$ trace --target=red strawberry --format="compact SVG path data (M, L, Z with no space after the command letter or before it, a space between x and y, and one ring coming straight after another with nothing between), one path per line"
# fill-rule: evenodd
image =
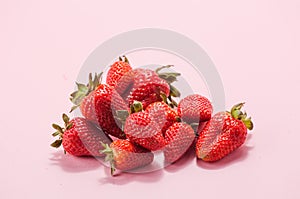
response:
M152 151L154 151L163 148L165 145L165 140L163 136L163 134L160 127L158 127L156 122L154 118L150 117L149 113L145 112L139 112L129 115L129 116L126 120L125 124L124 131L128 139L133 142L143 147Z
M101 79L102 73L98 74L95 74L95 76L93 80L92 75L90 72L89 77L89 83L86 85L78 83L76 83L78 88L78 90L72 93L70 99L74 106L72 107L70 112L71 112L78 107L80 107L81 112L83 116L87 119L96 123L97 123L97 118L95 113L94 98L94 91L99 85L101 81Z
M118 83L119 81L122 77L124 75L128 72L132 70L131 66L129 64L128 59L124 56L124 62L121 57L119 57L119 61L115 62L110 68L107 74L106 81L107 84L113 87L115 87Z
M83 116L89 120L97 123L98 122L98 118L96 116L94 101L94 92L96 88L100 85L102 73L98 74L100 75L95 74L94 80L92 77L91 72L89 75L89 83L86 85L78 83L76 83L78 88L78 90L72 93L70 99L74 105L71 110L70 112L71 112L78 107L80 107L81 112ZM126 57L124 57L124 62L120 57L120 61L115 62L111 67L108 72L108 75L106 81L109 85L114 86L119 81L121 77L129 71L131 70L131 66L130 66Z
M195 123L200 124L198 123L206 121L211 118L212 110L212 106L209 100L205 97L197 94L193 94L186 97L181 100L178 105L178 114L181 118L184 121L188 123Z
M128 139L137 144L145 148L153 151L158 150L164 147L165 143L164 134L167 128L179 119L178 118L176 112L163 102L156 102L151 104L147 107L145 111L131 114L126 120L124 128L124 131Z
M185 123L177 122L175 123L169 127L165 134L166 144L165 148L163 150L164 155L166 164L167 163L172 163L179 159L189 148L193 143L195 138L195 134L194 131L191 126Z
M97 87L97 88L94 93L94 98L95 110L98 121L98 123L104 132L108 134L112 135L118 138L125 139L126 137L122 130L122 121L118 120L117 117L117 112L120 111L129 111L125 103L118 93L116 92L114 88L106 84L102 84Z
M132 105L134 101L140 101L143 105L144 109L150 104L157 101L162 101L161 92L168 96L170 92L170 87L167 82L159 77L154 71L147 69L138 68L131 71L124 75L120 80L116 88L116 89L125 100L127 102L128 106Z
M156 123L156 124L161 130L163 134L164 135L167 129L174 123L180 120L178 116L176 111L169 106L164 102L154 102L147 107L146 111L150 114L151 118L153 118Z
M65 151L72 155L79 156L104 156L98 151L103 149L103 145L102 147L101 143L111 144L111 139L91 122L85 119L86 118L76 117L71 120L70 121L67 115L63 114L63 119L65 123L65 127L63 128L55 124L52 125L57 131L51 135L55 136L59 136L59 139L52 143L51 146L58 148L62 144Z
M234 106L231 110L231 112L220 112L214 115L201 132L199 132L199 136L196 145L196 153L197 157L205 161L216 161L224 157L239 147L245 142L247 134L247 129L252 130L253 128L253 124L251 118L247 118L247 114L242 112L241 109L244 104L245 103L241 103Z
M100 126L105 133L112 135L116 137L124 139L126 135L121 131L122 125L121 121L115 119L116 111L121 110L129 111L122 98L119 95L111 86L104 84L100 84L101 77L102 73L99 75L96 74L93 81L91 73L89 76L89 82L86 86L82 84L77 83L78 90L71 94L71 101L76 105L71 108L71 112L72 111L79 106L84 117L89 120L100 125Z
M116 168L122 171L126 171L129 170L148 165L148 164L153 163L152 162L154 158L154 154L150 151L134 144L127 140L114 140L110 145L106 144L102 144L105 149L101 151L102 153L106 154L106 156L105 160L110 162L111 168L111 174L113 175Z

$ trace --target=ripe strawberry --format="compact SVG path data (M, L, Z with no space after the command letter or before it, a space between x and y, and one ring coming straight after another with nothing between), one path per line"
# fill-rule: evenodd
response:
M72 155L79 156L97 156L101 157L104 155L99 152L99 150L103 150L101 143L111 144L111 139L91 122L85 119L86 118L76 117L71 120L70 121L67 115L63 114L63 119L65 123L65 127L63 128L56 124L52 124L53 128L57 130L56 132L51 135L55 136L59 136L59 139L52 143L51 146L58 148L62 144L65 151Z
M152 162L154 158L154 154L150 151L134 144L127 140L114 140L110 145L106 144L101 145L105 148L105 149L100 152L107 155L106 156L105 160L110 162L111 168L111 173L113 176L115 169L118 169L122 171L125 171L145 166L151 163L153 163Z
M167 128L179 119L178 118L176 112L163 102L156 102L151 104L147 107L145 111L130 114L126 120L124 128L124 132L129 140L145 148L153 151L158 150L164 147L165 143L164 134Z
M132 105L134 101L138 101L142 103L144 108L145 108L150 104L157 101L162 101L161 94L162 93L168 96L170 92L170 87L167 82L159 77L153 70L147 69L137 68L139 69L134 69L125 74L120 80L117 86L115 87L117 91L123 98L127 102L128 106Z
M156 123L157 127L160 128L163 134L164 136L166 131L173 123L174 123L179 121L180 119L178 116L176 111L169 106L164 102L154 102L147 107L146 111L150 114L151 118L153 118Z
M70 99L74 106L72 107L70 113L78 107L80 107L81 112L83 116L87 119L96 123L97 123L97 119L95 111L94 100L94 91L99 85L101 81L101 79L102 73L98 74L96 73L94 78L93 80L92 75L90 72L89 77L89 83L86 85L78 83L76 83L78 90L72 93Z
M102 76L102 73L98 74L96 73L94 78L93 80L92 75L90 72L89 77L89 83L86 85L78 83L76 83L78 88L78 90L72 93L70 99L74 105L71 110L70 112L71 112L78 107L80 107L81 112L83 116L89 120L94 122L96 123L98 122L98 118L96 116L94 101L94 92L96 88L100 85ZM121 57L120 60L114 63L109 70L108 73L106 81L109 85L114 86L119 81L121 77L129 71L131 70L131 66L129 64L128 60L124 55L124 62Z
M120 57L119 56L119 61L115 62L110 68L107 74L106 81L107 84L113 87L115 87L118 83L120 79L121 79L123 75L132 70L132 69L127 58L124 55L124 62L123 59Z
M145 111L146 112L139 112L131 114L126 120L124 128L124 132L125 132L127 138L134 143L135 143L143 147L152 151L154 151L163 148L165 145L165 140L162 133L161 128L158 127L156 121L151 117L149 113Z
M167 163L172 163L176 161L187 151L194 141L195 137L195 135L194 131L191 126L185 123L179 122L181 123L177 122L168 128L168 129L165 134L166 144L165 148L163 150L164 155L166 164Z
M212 110L212 106L209 100L205 97L197 94L193 94L186 97L181 100L178 105L178 114L181 118L184 121L188 123L195 123L200 124L198 123L206 121L211 118Z
M197 157L205 161L216 161L224 157L239 147L245 142L247 134L247 129L252 130L253 128L253 124L251 118L247 118L247 114L242 112L241 109L244 103L240 103L232 107L231 112L220 112L214 115L201 132L199 132L199 136L196 145L196 153Z
M102 84L97 87L97 88L94 93L94 100L95 110L98 121L98 123L102 129L105 133L109 134L121 139L125 139L126 137L122 130L122 121L118 120L117 117L117 112L120 111L129 111L125 103L118 93L116 92L114 88L106 84Z

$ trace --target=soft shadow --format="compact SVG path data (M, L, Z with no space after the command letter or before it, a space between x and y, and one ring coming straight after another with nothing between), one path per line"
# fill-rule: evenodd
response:
M237 149L222 159L215 162L206 162L198 159L196 160L197 164L197 166L203 168L203 169L214 170L222 169L229 166L242 161L246 159L249 153L249 151L253 149L254 147L243 145L243 146Z
M51 160L51 165L55 165L60 167L62 169L67 172L75 173L88 171L95 170L102 166L102 164L100 161L93 157L79 157L73 156L69 154L65 154L61 151L57 151L57 152L52 153L52 157L49 158L50 162Z
M168 172L173 173L185 168L187 166L196 158L195 151L195 143L193 143L191 147L188 150L180 159L173 163L169 165L165 165L164 171L165 169Z
M102 184L108 184L121 185L128 184L133 182L150 183L154 183L160 180L163 176L163 171L162 169L150 172L144 173L139 173L123 172L117 171L114 176L111 176L110 172L110 168L106 167L105 170L106 177L99 179L99 182Z

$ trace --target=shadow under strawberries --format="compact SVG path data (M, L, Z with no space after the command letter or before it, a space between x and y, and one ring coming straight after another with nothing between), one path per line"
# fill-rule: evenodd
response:
M52 157L49 158L50 162L51 160L51 165L55 165L60 167L63 170L67 172L75 173L89 171L98 169L99 167L103 167L102 163L100 161L93 157L79 157L73 156L69 154L64 154L63 151L59 151L52 153Z
M180 159L173 163L169 165L165 165L165 166L164 170L168 172L173 173L185 168L187 166L195 159L196 159L195 150L195 145L193 144L188 150Z
M196 162L197 166L202 168L205 169L212 170L216 170L224 168L239 162L245 160L247 157L249 153L249 151L253 149L254 147L243 145L243 146L237 149L227 156L222 159L215 162L207 162L197 159Z
M119 172L114 174L116 175L112 176L111 177L110 170L108 167L104 169L106 170L105 171L106 177L99 179L99 183L102 184L107 184L122 185L134 182L149 183L153 183L159 181L163 176L163 171L162 169L150 172L144 173L139 173L123 172Z

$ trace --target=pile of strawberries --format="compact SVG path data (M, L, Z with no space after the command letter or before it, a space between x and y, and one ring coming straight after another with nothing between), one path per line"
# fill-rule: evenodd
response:
M52 127L57 131L51 135L59 137L50 145L56 148L63 144L64 151L75 156L91 156L104 158L110 163L112 175L115 170L126 171L151 164L154 159L154 152L159 151L163 153L165 164L170 164L175 162L183 156L189 148L193 147L196 157L208 162L216 161L224 157L242 145L245 141L247 134L247 129L251 130L253 126L251 119L240 110L245 103L240 103L234 106L230 112L219 112L212 116L213 108L211 102L205 97L198 94L193 94L183 98L177 103L174 98L180 98L180 92L172 84L180 74L173 72L160 72L172 66L169 65L157 68L155 71L148 69L139 68L133 69L130 65L128 60L124 55L110 67L106 77L106 82L102 83L102 73L89 76L89 81L86 85L77 83L78 90L72 93L70 99L74 105L71 111L79 107L83 117L70 118L63 113L64 128L54 123Z

